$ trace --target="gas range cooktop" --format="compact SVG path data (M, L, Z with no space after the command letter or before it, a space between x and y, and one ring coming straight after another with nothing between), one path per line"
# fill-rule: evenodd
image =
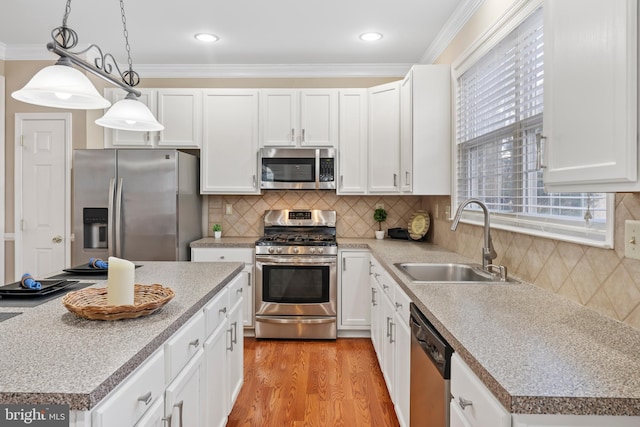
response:
M336 211L316 210L270 210L265 212L264 219L265 225L264 229L265 235L256 242L256 254L288 254L311 255L319 254L324 255L337 254L336 229Z

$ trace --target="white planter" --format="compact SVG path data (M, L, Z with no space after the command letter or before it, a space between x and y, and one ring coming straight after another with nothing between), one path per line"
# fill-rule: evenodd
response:
M375 231L375 235L376 239L384 239L385 231L383 230L379 231Z
M221 238L221 231L214 231L214 238L218 239Z

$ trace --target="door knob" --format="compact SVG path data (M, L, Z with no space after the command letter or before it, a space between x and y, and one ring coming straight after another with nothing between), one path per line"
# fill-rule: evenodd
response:
M63 239L62 240L62 236L58 235L52 238L52 242L55 243L61 243Z

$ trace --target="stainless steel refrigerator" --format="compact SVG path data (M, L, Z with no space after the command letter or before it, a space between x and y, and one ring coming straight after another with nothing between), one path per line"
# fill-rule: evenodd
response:
M196 156L175 150L137 149L74 150L73 161L73 186L74 190L72 264L76 266L88 262L91 257L104 258L114 256L137 261L173 261L190 259L189 243L202 237L202 225L201 197L199 193L199 163Z

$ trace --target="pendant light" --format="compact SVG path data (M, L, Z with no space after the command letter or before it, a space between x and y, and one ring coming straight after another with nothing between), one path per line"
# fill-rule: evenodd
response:
M145 104L138 100L141 92L133 88L139 84L139 75L133 70L123 0L120 0L120 5L126 49L128 57L128 70L121 71L114 57L109 53L104 54L98 45L92 44L87 49L76 52L71 51L78 43L77 33L66 25L71 9L71 0L67 0L62 26L55 28L51 34L53 41L47 44L47 49L60 57L56 64L42 69L21 89L12 93L12 97L20 101L48 107L72 109L98 109L110 107L111 103L100 95L87 76L72 66L74 65L128 92L126 98L118 102L101 118L95 121L98 125L116 129L140 131L156 131L164 129ZM92 64L80 57L91 49L96 49L99 55ZM116 79L110 72L116 71L120 78Z

